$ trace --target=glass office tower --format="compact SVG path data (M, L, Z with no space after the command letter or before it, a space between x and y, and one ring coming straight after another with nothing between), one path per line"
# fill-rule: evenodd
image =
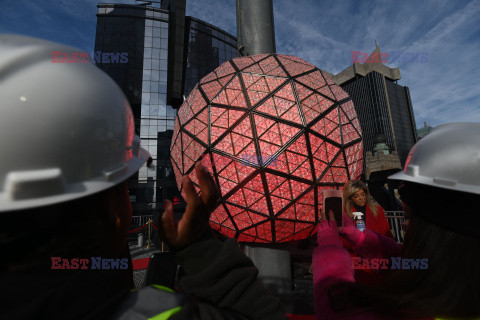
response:
M98 4L95 54L119 53L123 60L100 61L97 65L114 79L123 90L132 107L135 120L135 129L142 141L142 146L150 152L151 158L148 165L141 168L139 172L129 180L129 189L134 215L147 215L160 208L164 198L174 202L176 212L184 212L185 203L178 190L170 160L170 147L177 108L199 80L222 63L236 56L236 38L218 28L200 20L185 16L185 0L164 1L156 7L152 5ZM184 47L182 41L189 41Z
M221 64L238 56L238 52L236 47L237 41L234 36L216 27L201 20L191 17L187 17L186 22L186 29L188 32L188 50L186 66L185 85L184 93L186 97L201 79Z
M169 157L168 148L165 148L165 142L158 143L159 135L168 137L168 130L173 134L174 119L177 111L167 104L168 57L169 43L169 11L158 8L137 5L99 4L98 7L95 52L110 53L128 53L128 61L123 63L119 62L101 63L96 64L114 79L123 90L132 107L134 115L136 133L140 135L143 147L148 150L151 156L151 165L142 167L139 172L129 182L131 200L135 215L151 214L157 206L159 197L173 199L176 189L173 171L166 158Z

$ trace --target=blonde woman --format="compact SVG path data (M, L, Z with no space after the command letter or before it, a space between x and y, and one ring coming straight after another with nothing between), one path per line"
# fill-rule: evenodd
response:
M383 208L372 201L367 187L364 183L359 180L349 180L344 186L343 191L345 210L346 215L344 219L353 219L353 212L362 212L364 220L365 220L366 228L379 234L393 239L393 235L390 229L389 223L385 216ZM356 269L354 275L356 282L366 285L373 285L378 284L381 280L379 272L376 272L367 268L365 269ZM343 238L341 238L344 247L349 252L351 257L357 257L351 244Z
M385 216L383 208L379 205L373 203L370 196L367 186L361 180L350 180L344 185L343 192L346 213L353 221L353 212L362 212L367 228L381 235L393 238L388 221Z

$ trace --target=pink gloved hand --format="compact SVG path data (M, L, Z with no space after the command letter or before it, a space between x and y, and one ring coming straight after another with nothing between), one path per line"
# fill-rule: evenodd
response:
M357 229L351 218L349 217L344 213L343 216L343 227L339 227L339 232L342 237L343 238L349 242L353 247L357 247L359 245L363 242L364 236L363 232Z
M393 256L400 256L402 248L402 245L398 244L392 239L388 237L382 236L366 228L363 232L357 229L353 221L344 213L344 226L339 228L340 236L349 242L352 246L356 255L365 258L381 258Z
M318 224L317 235L317 241L319 245L324 246L333 245L337 245L341 246L340 238L339 237L336 222L334 221L323 220Z

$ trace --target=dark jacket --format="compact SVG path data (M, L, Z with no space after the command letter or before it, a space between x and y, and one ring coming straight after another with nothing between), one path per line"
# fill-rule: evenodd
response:
M181 280L181 294L173 293L145 288L136 292L131 292L128 278L124 270L81 270L72 274L73 270L52 270L42 274L4 273L0 275L1 287L0 298L5 307L0 310L0 319L147 319L166 310L181 306L181 310L173 315L170 319L210 319L288 319L281 310L279 300L270 294L257 279L258 271L247 257L240 250L235 240L229 239L223 243L215 239L209 239L194 244L176 253L175 258L187 274Z
M199 319L288 319L281 310L279 300L270 294L257 279L258 271L252 264L251 260L246 257L240 250L235 240L229 238L223 243L215 239L211 239L199 242L176 253L175 258L182 267L187 275L182 278L180 285L183 295L187 301L179 312L174 314L170 319L187 319L192 320ZM176 296L178 306L182 303L182 297L178 297L178 294L170 293L171 296ZM158 305L159 313L166 309ZM149 309L149 313L145 319L152 315Z

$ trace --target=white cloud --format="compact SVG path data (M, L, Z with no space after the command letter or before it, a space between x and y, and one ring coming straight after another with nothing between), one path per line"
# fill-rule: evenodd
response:
M333 2L316 2L301 0L295 1L275 1L275 17L278 53L294 54L332 73L337 73L351 65L351 50L358 50L369 53L374 50L374 41L378 40L384 52L400 51L414 53L427 53L428 63L402 63L386 64L392 67L400 67L402 77L399 84L410 88L416 120L419 125L425 121L433 125L456 121L468 121L480 122L480 86L476 80L480 75L480 62L478 58L480 52L478 28L480 5L478 0L463 5L446 1L442 3L433 0L420 3L411 0L400 3L391 1ZM476 38L475 43L470 40Z
M480 123L480 85L478 81L480 74L480 37L478 26L480 19L480 0L465 2L442 0L406 0L401 2L393 0L367 0L363 1L273 0L277 53L296 55L332 73L337 73L351 65L351 51L356 50L369 53L374 50L374 40L379 41L383 52L399 51L428 53L428 63L389 63L390 67L400 67L402 78L398 83L410 88L417 124L426 121L433 125L447 122L468 120ZM0 12L0 31L27 34L73 45L88 51L92 51L95 31L97 0L72 1L68 0L39 0L26 2L14 1L4 3ZM235 35L236 31L235 0L187 0L186 13L223 29ZM135 3L135 0L103 0L100 2Z

